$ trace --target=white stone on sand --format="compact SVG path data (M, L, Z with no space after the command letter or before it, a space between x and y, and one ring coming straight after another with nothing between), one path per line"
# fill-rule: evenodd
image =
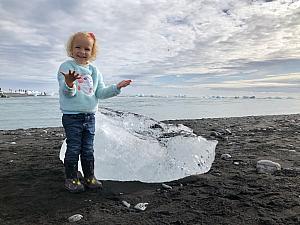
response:
M270 160L259 160L257 163L256 168L259 173L266 173L270 174L275 172L276 171L281 170L281 165L278 163L274 162Z

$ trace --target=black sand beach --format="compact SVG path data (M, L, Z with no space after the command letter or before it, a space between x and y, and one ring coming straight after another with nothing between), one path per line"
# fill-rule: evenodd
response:
M180 180L167 183L172 189L163 189L161 184L149 184L138 182L128 182L104 181L104 188L102 192L94 192L88 191L78 194L71 194L65 191L63 186L64 180L63 165L58 156L64 136L62 128L53 128L0 131L0 224L26 225L41 224L69 224L68 217L77 214L84 215L82 219L75 224L102 224L109 225L156 224L192 225L196 224L211 225L227 224L244 225L295 225L300 223L300 114L295 115L263 116L252 117L167 121L176 124L181 123L193 129L196 134L219 141L216 150L216 158L209 173L188 177ZM256 171L256 162L262 159L271 160L280 164L282 169L272 174L261 174ZM149 202L146 211L138 211L132 208L126 208L122 203L122 199L133 205L140 202ZM220 158L225 152L233 157L226 160Z

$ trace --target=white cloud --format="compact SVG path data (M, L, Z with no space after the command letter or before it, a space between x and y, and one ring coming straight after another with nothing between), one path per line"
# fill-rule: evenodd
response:
M236 89L249 88L249 87L254 88L260 88L262 87L275 89L276 88L280 88L284 87L288 89L291 88L300 88L300 73L294 73L296 74L291 74L271 75L267 75L266 77L259 79L246 80L226 81L216 84L210 84L206 85L206 87L213 88Z
M273 67L269 67L269 72L265 69L263 73L253 65L250 69L244 66L254 62L268 62L276 59L281 66L280 61L300 59L299 39L300 33L300 1L282 0L275 1L215 0L176 0L172 1L162 0L128 0L120 1L114 0L108 1L92 0L88 1L54 0L36 0L28 2L22 2L15 0L1 0L0 5L0 43L0 64L2 68L0 75L1 84L7 80L37 80L49 87L54 87L56 82L54 78L59 64L66 58L64 46L69 36L74 32L82 30L92 31L96 34L100 44L100 53L96 62L108 82L115 82L122 77L134 77L137 85L151 88L155 85L167 85L168 78L172 87L180 88L194 86L208 87L229 86L237 83L254 86L265 82L269 74L277 74ZM295 73L300 72L299 66L295 66L289 73ZM281 70L288 69L282 64ZM189 74L194 74L192 79Z

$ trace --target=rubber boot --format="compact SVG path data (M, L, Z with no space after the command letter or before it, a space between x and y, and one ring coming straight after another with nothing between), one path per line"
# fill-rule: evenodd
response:
M82 183L80 181L77 175L78 167L78 163L72 163L66 162L64 163L65 169L65 173L66 177L65 182L65 189L72 193L84 192L84 187Z
M94 162L93 160L89 161L85 160L82 160L81 163L84 176L84 183L87 188L92 189L102 189L102 183L96 179L96 177L94 175Z

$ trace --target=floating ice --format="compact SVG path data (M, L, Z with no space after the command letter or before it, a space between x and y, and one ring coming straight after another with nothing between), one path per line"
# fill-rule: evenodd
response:
M164 182L179 179L190 175L201 174L209 171L214 160L217 141L209 141L202 137L195 135L191 129L182 125L177 126L156 121L147 117L133 113L116 111L101 108L101 113L96 114L95 155L95 174L98 179L103 180L108 180L131 181L136 180L144 182ZM66 148L66 143L64 142L61 148L60 155L60 159L63 161ZM78 168L81 170L80 163Z

